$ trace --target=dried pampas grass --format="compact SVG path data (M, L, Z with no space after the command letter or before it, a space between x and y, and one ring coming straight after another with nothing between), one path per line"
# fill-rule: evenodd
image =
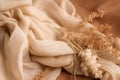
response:
M111 26L107 24L98 26L91 27L84 33L85 26L86 28L85 24L89 23L87 22L92 22L93 19L97 17L103 18L103 10L98 10L97 12L93 12L87 17L85 17L78 31L77 32L68 30L67 28L62 28L59 30L61 38L61 40L65 41L73 50L74 51L74 69L77 63L78 65L78 59L81 60L80 66L78 67L80 67L83 74L83 75L91 77L96 79L105 80L119 80L118 77L119 74L115 74L112 72L108 70L113 69L113 65L114 66L118 67L115 69L119 69L120 67L118 66L120 59L120 51L116 49L118 48L118 47L116 43L116 38L112 36L111 31L110 33ZM74 70L73 68L74 79L76 80L75 75L76 75L75 68ZM117 48L113 46L113 43L114 41L117 47ZM107 56L110 58L106 58L102 56ZM106 61L104 62L100 63L102 62L100 61ZM107 64L109 65L105 66L103 66ZM111 58L115 58L114 60ZM108 62L108 63L106 62L107 60ZM111 55L113 56L108 56ZM112 66L107 66L110 65ZM104 59L106 60L103 60ZM111 78L113 79L110 79Z

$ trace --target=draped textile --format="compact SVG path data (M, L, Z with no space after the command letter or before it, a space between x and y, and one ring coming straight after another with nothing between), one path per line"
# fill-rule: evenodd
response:
M42 78L44 80L56 80L59 75L60 75L61 71L63 67L67 72L72 73L74 66L74 51L66 42L58 39L62 37L58 36L60 28L65 28L71 31L77 32L78 31L83 20L82 20L81 16L76 13L76 10L72 3L68 0L0 0L0 70L1 68L0 75L0 79L3 80L34 80L37 74L41 73L45 71L44 68L49 67L51 68L49 69L47 74L43 75ZM97 63L101 64L100 69L104 71L102 80L118 80L120 79L119 75L120 75L119 59L118 59L110 54L104 53L97 53L96 55L100 58L93 67L97 65ZM86 23L82 29L83 29L83 33L86 34L88 29L94 27L91 23ZM76 68L76 74L79 75L84 75L80 68L81 61L79 61ZM119 52L120 43L119 45L120 39L116 38L114 43ZM84 53L84 57L87 55L91 55L90 51L88 49L88 52ZM99 32L95 31L93 31L97 34L105 36L105 35ZM95 56L93 56L90 60L94 59L96 60ZM95 73L94 68L93 69L93 73ZM112 69L114 68L115 70Z
M33 80L37 74L43 71L43 69L42 65L53 67L55 67L50 73L48 76L44 77L45 80L56 80L56 79L59 75L61 71L61 67L66 66L67 66L72 63L72 54L74 53L72 49L65 42L57 40L56 36L57 32L57 30L61 27L65 27L73 29L78 26L81 22L81 18L80 17L76 17L76 11L74 7L70 1L66 0L15 0L0 0L0 70L1 68L0 75L0 79L3 80Z

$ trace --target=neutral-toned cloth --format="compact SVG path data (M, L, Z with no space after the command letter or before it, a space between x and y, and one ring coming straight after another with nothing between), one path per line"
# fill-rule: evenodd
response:
M81 17L76 15L76 11L74 7L70 1L68 0L0 0L0 70L1 68L0 75L0 80L33 80L37 74L38 74L43 71L43 66L41 65L53 67L55 68L48 74L49 75L44 77L45 80L56 80L56 79L59 75L61 71L61 68L64 67L69 70L69 65L73 66L73 59L72 57L73 51L65 42L57 40L56 36L57 34L57 30L62 27L65 27L70 29L74 29L78 27L78 26L81 22Z
M73 50L66 42L59 40L59 29L63 27L73 31L76 32L80 26L82 22L82 18L77 13L76 15L76 10L72 3L68 0L0 0L0 70L1 68L0 75L0 80L34 80L37 74L38 74L43 77L39 80L56 80L60 74L63 67L67 72L72 73L74 66L74 60L73 56L74 52ZM100 72L103 76L102 77L103 80L119 80L120 78L120 67L117 65L120 64L119 60L120 59L115 57L117 56L112 56L112 54L106 53L108 54L103 53L99 54L95 54L100 57L100 59L96 60L95 56L90 60L95 59L93 62L97 61L97 63L101 64L100 69L104 71L103 74ZM79 75L83 75L84 69L82 73L80 66L80 62L78 62L76 69L76 74ZM88 28L94 27L91 23L86 23L83 28L84 32L90 29ZM115 46L119 53L120 45L120 39L116 38L116 44ZM51 67L47 74L42 75L45 71L46 66ZM96 66L96 64L95 64L92 69L94 74L96 69L94 66ZM84 54L91 56L88 54L91 54L89 50ZM96 34L105 35L100 33L96 31ZM95 74L95 76L99 76L100 79L100 75ZM87 10L88 12L87 8L83 8ZM82 12L82 8L81 6L81 10Z

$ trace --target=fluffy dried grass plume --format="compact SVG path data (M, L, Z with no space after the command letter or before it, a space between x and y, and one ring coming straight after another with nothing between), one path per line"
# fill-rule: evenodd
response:
M41 72L36 75L34 80L45 80L42 78L49 74L49 72L53 69L46 67L48 68L46 68Z
M85 76L87 76L91 77L91 76L97 79L98 78L104 80L105 75L106 76L105 74L109 75L109 74L105 72L106 71L100 69L101 65L96 61L99 61L99 55L98 57L97 52L108 53L107 55L111 55L115 57L116 59L120 58L120 56L119 51L115 48L113 46L113 42L115 38L112 35L111 30L110 32L111 28L111 25L107 24L102 24L96 27L97 26L92 27L85 32L84 34L83 30L87 28L84 28L86 23L87 24L88 22L92 22L94 18L100 17L101 19L104 15L104 14L103 10L99 10L101 9L97 10L96 12L92 12L89 16L84 18L82 24L81 23L80 28L78 32L70 31L66 28L62 28L59 30L61 34L61 40L65 41L74 51L75 52L74 61L74 65L75 67L78 59L79 58L80 58L82 62L81 62L80 66L82 71ZM76 74L75 71L73 71L74 75ZM76 55L77 54L79 55ZM75 77L74 78L75 80ZM107 78L105 79L106 80Z

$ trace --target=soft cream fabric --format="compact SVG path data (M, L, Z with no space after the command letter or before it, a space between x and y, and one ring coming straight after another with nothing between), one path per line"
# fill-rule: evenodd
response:
M72 4L69 0L0 0L0 70L1 68L0 75L0 80L34 80L35 76L40 73L44 71L44 67L47 66L52 67L52 70L48 71L50 72L41 78L44 80L56 80L57 78L60 74L62 68L63 68L70 73L74 72L73 71L74 65L74 56L74 52L72 48L66 43L65 42L60 40L58 35L59 33L59 29L63 27L73 31L77 31L80 26L82 22L82 20L80 16L76 14L76 10ZM83 75L85 71L85 69L88 74L90 71L87 72L86 68L84 68L84 65L91 69L94 75L95 71L97 66L102 65L98 68L104 71L102 75L103 75L102 80L120 80L120 68L118 64L119 64L120 59L114 58L114 56L107 54L101 53L101 56L98 52L96 55L92 55L92 53L88 48L88 52L82 52L82 59L88 60L83 64L82 69L80 69L81 63L82 65L81 60L78 60L78 64L76 66L75 70L77 75ZM81 33L85 34L89 34L86 32L88 31L95 26L91 25L93 24L87 23L81 28ZM116 39L114 45L119 51L120 44L119 46L120 39ZM92 31L98 36L101 36L106 37L105 35L95 30ZM95 74L96 75L92 77L99 76L99 74ZM96 56L99 57L97 61ZM105 57L109 55L109 58ZM90 65L93 64L92 66Z
M61 67L66 67L66 69L70 70L68 66L68 65L72 65L73 61L72 54L74 53L73 51L65 42L61 41L57 41L57 37L56 36L58 32L57 30L61 27L66 27L69 29L77 30L77 28L81 22L81 17L76 15L76 11L72 3L67 0L0 0L0 70L1 68L0 75L0 80L34 80L35 76L39 73L43 71L42 66L43 65L54 67L55 67L48 75L43 78L43 79L48 80L57 80L55 79L59 76L61 69Z

